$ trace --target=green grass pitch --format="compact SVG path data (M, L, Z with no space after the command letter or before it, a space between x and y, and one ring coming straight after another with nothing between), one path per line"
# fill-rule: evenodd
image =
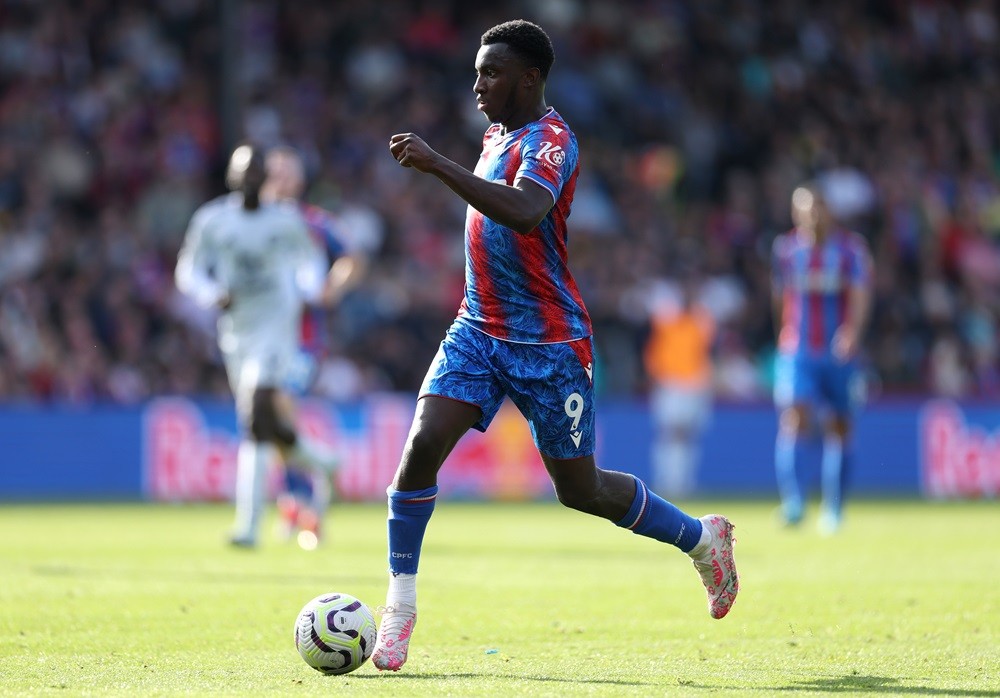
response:
M293 646L292 623L304 602L325 591L346 591L377 607L385 591L385 506L336 504L327 520L328 538L316 552L305 552L268 534L257 551L230 550L222 543L232 513L228 505L0 505L0 695L215 695L500 696L913 696L1000 696L1000 505L996 502L946 503L858 501L849 505L845 529L833 539L818 536L810 519L799 531L778 528L767 502L691 502L684 506L696 515L720 510L735 522L742 591L732 613L722 621L709 619L703 590L687 557L677 551L552 504L466 504L441 501L430 524L422 558L419 617L408 664L399 674L380 674L368 663L353 674L326 678L303 664Z

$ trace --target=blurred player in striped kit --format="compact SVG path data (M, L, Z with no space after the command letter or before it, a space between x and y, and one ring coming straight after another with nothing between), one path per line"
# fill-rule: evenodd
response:
M266 175L263 151L248 144L236 147L229 161L226 179L232 193L204 204L196 211L188 227L175 272L177 287L201 305L218 310L218 342L236 404L241 436L237 459L236 518L230 543L239 547L255 547L265 498L266 470L276 450L284 461L327 473L337 465L333 453L323 444L297 432L284 386L301 365L299 351L300 323L304 303L321 300L327 284L327 259L310 236L303 217L294 206L262 201L260 192Z
M830 535L841 526L845 483L850 459L850 431L861 388L857 359L863 328L868 316L872 297L872 263L867 243L860 235L840 227L833 218L821 186L811 183L795 188L791 201L794 230L777 237L773 246L772 273L772 293L778 336L778 355L775 370L775 402L780 411L780 424L776 444L776 471L784 523L796 526L804 516L804 502L797 476L796 460L799 443L809 428L809 420L817 417L821 408L826 414L822 463L822 502L819 523L821 531Z
M372 660L377 669L397 671L405 664L416 619L416 578L423 537L437 498L437 473L458 440L470 427L484 432L507 396L525 417L561 504L608 520L625 529L676 547L690 556L708 593L710 616L720 619L730 611L738 590L731 522L717 514L695 519L651 491L642 480L629 474L598 468L595 461L594 350L591 321L568 265L568 219L579 172L579 152L575 135L557 111L545 104L544 87L555 56L550 39L540 27L520 19L495 26L483 34L475 63L474 91L479 109L490 121L476 169L472 172L438 153L414 133L399 133L389 139L390 152L400 165L436 177L468 204L465 228L466 272L465 297L426 374L401 460L388 494L389 586Z
M324 289L318 301L306 305L302 315L298 371L289 372L284 388L292 395L305 395L311 387L327 349L326 332L327 310L337 304L361 279L367 266L366 255L349 246L349 241L331 212L302 200L307 180L303 161L297 150L288 146L277 146L267 151L266 162L267 176L261 191L262 200L273 202L284 202L297 208L304 220L315 244L323 250L330 269ZM320 542L323 517L331 497L331 483L327 473L290 468L284 468L284 491L278 497L278 507L281 518L282 535L289 538L294 536L301 547L312 550Z

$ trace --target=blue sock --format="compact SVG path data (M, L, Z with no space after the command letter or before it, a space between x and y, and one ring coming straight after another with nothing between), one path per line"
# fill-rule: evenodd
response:
M801 520L803 512L803 501L797 478L796 455L798 440L797 435L780 432L776 440L775 457L775 467L778 489L782 504L782 508L785 519L790 523L797 523Z
M412 491L398 491L391 488L387 488L389 514L387 523L389 554L389 571L395 574L416 574L423 537L429 520L434 509L438 487L433 486L427 489Z
M847 452L841 437L834 435L828 435L824 441L821 469L822 475L822 496L824 508L828 511L839 516L842 508L843 490L846 468Z
M669 502L648 490L647 486L639 478L635 477L636 491L634 500L626 516L615 524L620 527L630 529L635 533L673 545L688 553L699 542L702 532L702 525L699 520L686 514Z

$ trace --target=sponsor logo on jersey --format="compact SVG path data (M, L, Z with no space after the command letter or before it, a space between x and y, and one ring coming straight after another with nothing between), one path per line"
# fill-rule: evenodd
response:
M798 285L801 290L805 292L820 293L835 293L843 290L848 284L841 274L835 271L809 271L799 276L798 281Z
M566 155L561 146L547 141L543 141L537 155L550 164L556 167L561 167L565 161Z

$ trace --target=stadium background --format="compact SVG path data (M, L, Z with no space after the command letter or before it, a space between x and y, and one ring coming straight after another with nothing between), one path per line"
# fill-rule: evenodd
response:
M341 486L350 497L379 497L398 456L415 389L461 297L463 207L444 186L400 169L387 154L388 135L412 129L457 162L474 163L485 124L472 99L473 55L483 29L519 15L542 23L556 44L557 61L546 95L580 137L583 168L571 222L571 261L596 325L601 395L601 457L606 466L646 473L650 430L640 352L647 329L646 298L695 273L721 325L715 355L717 404L699 475L700 493L770 494L774 416L768 400L773 337L768 300L770 241L788 227L788 194L805 177L827 178L841 211L872 244L876 267L876 305L864 348L871 399L859 422L858 488L870 493L993 496L1000 490L997 327L1000 304L1000 89L1000 25L992 2L826 2L537 0L486 5L442 0L335 3L174 0L155 2L9 0L0 6L0 438L4 446L0 498L220 498L230 492L234 429L230 399L212 336L213 319L180 297L171 283L177 250L193 208L221 192L226 151L239 139L293 144L307 156L312 200L335 211L374 260L371 274L330 319L331 353L304 416L308 428L345 443L351 457ZM524 427L509 411L485 436L472 435L446 469L442 486L455 495L516 497L548 494Z

